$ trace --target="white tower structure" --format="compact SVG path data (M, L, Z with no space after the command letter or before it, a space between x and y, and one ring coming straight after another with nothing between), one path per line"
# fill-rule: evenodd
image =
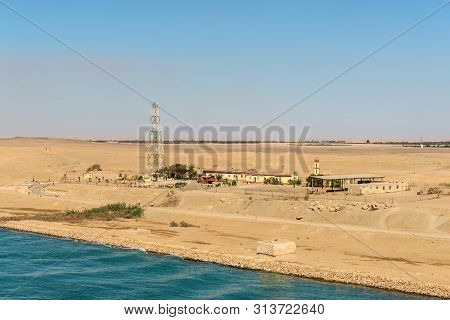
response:
M317 157L314 161L314 166L313 175L317 176L320 175L320 167L319 160Z
M147 175L151 177L160 178L156 175L158 170L162 169L164 166L164 151L161 132L160 119L159 105L154 102L151 109L150 127L148 143L147 142L146 163Z

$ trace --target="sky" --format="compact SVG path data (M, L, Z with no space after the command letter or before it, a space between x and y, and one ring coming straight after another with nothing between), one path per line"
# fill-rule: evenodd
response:
M138 128L148 123L150 114L150 100L158 102L162 108L184 123L197 128L204 126L262 126L371 52L443 4L445 0L343 1L213 1L102 1L48 1L0 0L0 137L29 136L47 136L73 138L137 138ZM308 139L391 140L450 139L450 4L272 123L278 126L310 126ZM140 93L136 93L87 62L57 41L4 6L3 1ZM181 123L162 111L161 118L163 126L174 128Z

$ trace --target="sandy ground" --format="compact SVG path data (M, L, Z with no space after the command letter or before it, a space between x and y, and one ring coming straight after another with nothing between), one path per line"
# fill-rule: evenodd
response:
M303 188L244 185L233 188L215 188L207 191L193 184L191 190L176 190L174 195L168 196L169 191L155 188L144 189L94 185L57 183L64 173L74 177L80 176L91 164L100 163L104 169L102 176L113 178L120 172L132 175L137 171L139 153L135 145L121 144L104 144L54 139L3 139L0 143L0 225L12 228L127 247L143 248L149 251L179 255L190 259L208 261L241 267L272 271L334 281L358 284L450 298L450 196L417 196L418 189L450 182L450 149L423 149L366 145L302 148L305 163L310 164L316 156L320 158L322 170L329 173L375 173L385 175L388 180L405 180L414 185L412 192L364 197L348 196L341 194L313 196L306 202ZM213 157L200 146L170 146L166 152L173 153L168 159L180 162L203 158L205 167L213 167L222 163L233 163L224 167L249 167L264 163L258 160L266 152L261 145L234 146L210 145ZM49 222L29 220L36 213L52 213L67 209L79 209L119 201L142 204L147 207L144 217L136 220L86 221L75 223ZM273 258L255 254L256 241L285 238L297 242L297 254ZM289 145L272 145L270 151L270 168L262 165L260 170L282 171L278 161L289 158ZM41 181L56 180L57 184L46 187L44 192L32 192L21 184L34 178ZM314 201L325 206L340 204L345 208L338 212L319 212L309 209ZM389 203L389 208L372 211L362 210L362 203L369 202ZM284 172L292 166L306 176L299 158L293 158L291 164L283 167ZM169 226L171 221L186 221L196 227L174 228ZM191 155L186 149L194 150Z

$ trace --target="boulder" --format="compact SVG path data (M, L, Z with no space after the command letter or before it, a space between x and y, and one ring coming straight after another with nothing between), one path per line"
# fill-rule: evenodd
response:
M256 253L261 254L272 256L278 256L283 255L294 254L296 250L296 245L294 241L291 241L282 239L272 240L259 241L257 242Z

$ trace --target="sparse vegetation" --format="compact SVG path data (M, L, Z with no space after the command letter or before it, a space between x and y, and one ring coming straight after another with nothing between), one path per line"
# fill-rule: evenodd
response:
M176 182L175 184L175 188L181 188L187 186L187 183L183 182Z
M93 165L86 170L86 172L101 171L102 171L102 169L100 165L99 164L95 164Z
M427 194L441 194L442 192L443 191L439 188L435 187L432 187L428 189Z
M167 199L158 205L161 207L174 207L178 205L180 201L180 197L179 196L175 194L174 190L170 190L167 194Z
M237 181L236 180L226 179L222 179L221 182L222 185L225 186L235 186L237 185Z
M169 225L171 227L180 227L184 228L191 227L196 227L196 226L189 223L185 221L180 221L182 222L178 223L175 221L171 221Z
M288 184L291 185L297 186L298 184L298 186L301 185L301 180L299 179L294 179L296 178L288 180Z
M183 228L189 227L193 227L193 225L188 223L184 221L181 221L179 225L181 227L185 227Z
M22 216L21 219L29 219L41 221L59 222L62 221L77 222L88 219L93 220L101 220L110 221L118 218L135 219L143 216L144 210L140 205L128 205L124 203L114 203L99 207L81 210L67 210L62 212L60 211L52 213L41 213L42 210L38 213L28 216Z
M95 208L80 210L67 210L60 214L60 216L65 217L71 220L89 219L126 218L128 219L141 217L144 211L143 208L138 205L128 205L124 203L115 203Z
M158 176L163 179L179 179L177 180L188 179L195 180L197 177L197 171L195 170L195 166L191 164L189 167L183 164L178 163L168 166L167 166L157 171L156 175L154 177Z
M264 181L265 184L274 185L282 185L282 182L278 179L274 177L269 177L271 178L265 178Z

